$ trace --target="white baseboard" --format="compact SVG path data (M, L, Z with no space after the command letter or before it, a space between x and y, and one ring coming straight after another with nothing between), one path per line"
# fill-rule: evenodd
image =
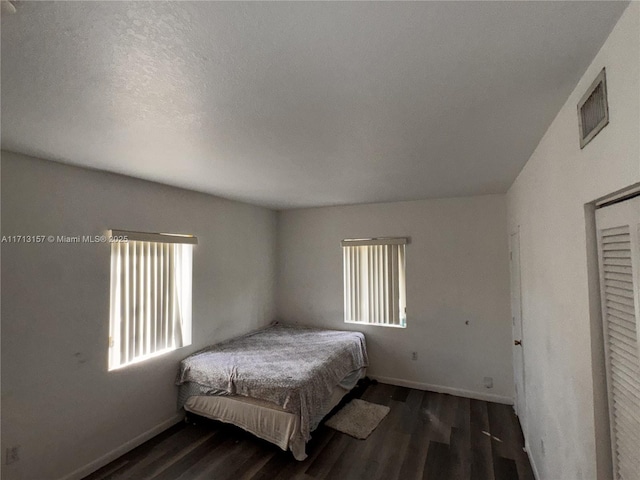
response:
M95 460L85 465L65 476L60 480L79 480L92 473L107 464L133 449L184 419L184 414L176 414L176 415L145 432Z
M510 405L514 405L514 399L510 397L488 393L461 389L443 386L411 381L389 377L373 375L367 375L371 378L383 383L422 390L433 391L439 393L444 393L463 397L492 402Z
M531 465L533 472L535 480L539 480L540 478L537 468L532 455L530 445L527 439L525 437L525 449Z

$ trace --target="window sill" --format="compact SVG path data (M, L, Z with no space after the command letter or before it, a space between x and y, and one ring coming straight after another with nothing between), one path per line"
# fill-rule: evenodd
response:
M344 323L353 324L353 325L370 326L382 327L395 328L405 329L407 324L403 325L384 324L376 323L362 322L350 321L346 321L345 319Z

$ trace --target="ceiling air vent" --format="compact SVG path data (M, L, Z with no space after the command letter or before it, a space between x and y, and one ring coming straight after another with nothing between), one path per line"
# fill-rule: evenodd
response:
M600 73L591 85L578 104L578 113L580 140L580 147L583 148L609 123L609 116L607 99L606 80L606 72L604 67Z

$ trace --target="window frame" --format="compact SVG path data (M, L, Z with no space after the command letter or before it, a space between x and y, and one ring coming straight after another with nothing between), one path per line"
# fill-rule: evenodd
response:
M107 232L111 244L110 261L110 302L108 356L108 371L120 369L157 357L191 344L192 340L192 298L193 246L197 244L197 238L191 235L139 232L112 229Z
M343 298L344 302L343 317L344 323L395 328L407 328L406 291L406 246L409 242L408 237L380 237L381 238L346 239L341 242L343 249ZM367 319L354 320L354 316Z

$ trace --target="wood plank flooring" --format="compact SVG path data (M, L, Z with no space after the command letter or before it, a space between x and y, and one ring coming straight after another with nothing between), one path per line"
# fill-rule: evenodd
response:
M350 480L535 480L525 451L521 430L511 406L375 383L355 389L352 396L391 407L391 411L367 440L358 440L322 425L318 427L307 447L308 458L302 462L296 462L290 454L233 426L203 419L195 425L183 423L171 428L85 478L85 480L248 480L329 479Z

